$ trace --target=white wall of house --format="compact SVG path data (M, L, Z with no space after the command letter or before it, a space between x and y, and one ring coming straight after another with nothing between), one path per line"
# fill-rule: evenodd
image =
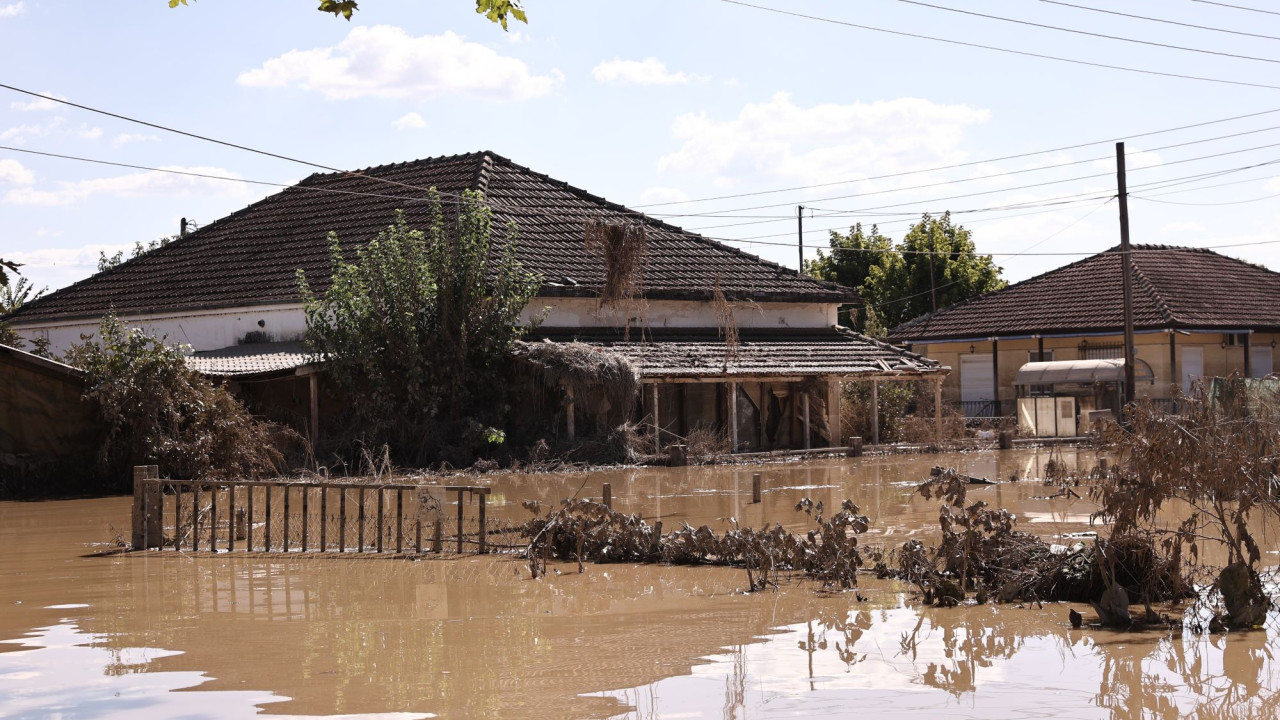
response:
M302 304L291 304L121 316L127 324L167 338L170 342L186 344L198 351L219 349L243 343L247 337L268 341L293 341L301 339L305 331L305 316ZM630 317L643 318L643 323L652 328L690 328L719 326L711 303L694 301L651 301L640 310L629 313L600 308L597 300L588 298L535 298L521 316L525 322L545 313L543 326L581 328L619 326ZM733 306L738 328L821 328L836 324L838 305L818 303L738 303ZM84 335L97 333L98 320L80 320L14 323L14 329L27 339L47 338L54 353L61 354Z

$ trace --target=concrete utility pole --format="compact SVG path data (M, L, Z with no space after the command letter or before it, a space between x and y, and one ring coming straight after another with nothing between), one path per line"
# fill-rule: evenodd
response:
M803 268L804 258L803 231L803 217L804 205L797 205L798 236L799 260L798 274L803 276L804 272Z
M1123 142L1118 142L1116 146L1118 195L1121 241L1120 250L1123 293L1125 386L1124 399L1125 404L1133 401L1135 397L1135 367L1134 326L1132 292L1132 266L1127 199L1125 148Z

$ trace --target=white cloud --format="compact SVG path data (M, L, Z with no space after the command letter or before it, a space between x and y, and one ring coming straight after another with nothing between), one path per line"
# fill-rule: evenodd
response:
M23 275L29 278L35 286L57 289L88 277L96 272L99 253L110 255L123 251L127 254L133 247L133 243L123 244L92 244L74 248L42 248L25 251L5 251L5 258L22 264Z
M593 68L592 73L595 80L602 83L616 85L661 85L686 84L694 78L685 73L669 71L664 63L655 57L650 57L640 61L616 59L602 62Z
M148 171L113 177L59 183L59 187L51 191L27 186L9 190L4 197L6 203L18 205L53 206L72 204L99 195L122 197L207 195L211 194L240 195L247 191L242 183L154 171ZM228 170L215 167L192 167L171 166L162 169L237 178L236 174Z
M355 27L337 46L304 50L293 50L264 62L261 67L244 72L236 79L239 84L252 87L298 87L321 92L329 99L384 98L428 98L453 93L472 93L500 100L521 100L548 95L562 80L555 70L549 75L535 75L522 60L500 54L489 47L468 41L453 32L413 37L399 27L380 25L372 27Z
M0 132L0 142L6 142L16 144L22 144L27 140L34 137L43 137L56 134L65 135L72 135L85 139L99 139L103 134L101 128L93 127L82 123L77 129L70 128L64 118L60 116L52 118L49 122L42 124L26 124L9 127Z
M158 142L160 138L153 134L135 133L119 133L112 141L112 146L120 146L132 143L147 142Z
M25 3L20 1L16 3L0 6L0 18L14 17L24 13L25 9Z
M399 130L407 130L422 129L428 125L419 113L415 112L410 112L395 120L392 124Z
M14 101L10 103L10 108L21 111L47 111L56 109L60 105L50 98L56 98L62 100L67 100L65 96L57 95L48 91L39 93L41 97L28 101Z
M33 173L16 160L8 159L0 159L0 184L27 185L34 184L35 180Z
M680 202L688 199L687 194L679 189L670 187L651 187L642 192L640 199L640 203L644 205L677 202Z
M755 183L801 182L808 184L843 180L961 162L966 157L960 146L966 126L985 122L991 113L965 105L939 105L923 99L905 98L870 103L826 104L800 108L787 93L777 93L766 103L745 105L735 119L717 120L701 112L677 116L670 131L683 146L659 160L659 170L710 177L717 186L727 187ZM924 182L918 176L912 182Z

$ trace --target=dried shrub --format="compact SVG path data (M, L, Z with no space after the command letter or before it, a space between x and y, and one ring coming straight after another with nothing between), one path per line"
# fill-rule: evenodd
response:
M1202 546L1208 543L1225 549L1227 560L1215 583L1227 612L1226 625L1249 628L1260 624L1270 603L1258 572L1262 554L1249 526L1257 514L1280 520L1280 505L1275 502L1277 468L1280 464L1280 406L1277 402L1274 384L1251 382L1235 377L1197 385L1192 394L1181 399L1179 415L1173 415L1144 402L1130 406L1128 427L1113 426L1105 436L1120 458L1115 468L1092 487L1090 494L1101 506L1096 516L1112 522L1114 535L1136 532L1159 538L1163 552L1186 561L1188 567L1199 565ZM1186 517L1172 525L1166 518L1170 509Z
M640 386L640 373L625 356L578 342L563 343L518 341L513 344L513 354L517 361L528 367L539 376L545 385L568 388L572 390L576 402L584 403L584 407L604 408L603 413L613 417L627 418L632 417Z
M284 450L301 442L300 436L285 427L256 419L226 390L188 368L182 351L138 329L128 328L113 315L106 316L101 323L97 337L86 336L68 351L67 362L86 371L85 399L95 405L108 430L99 453L99 462L111 472L122 473L131 465L156 464L168 475L187 478L259 476L283 471Z
M713 284L712 306L716 317L720 337L725 341L725 353L723 363L723 369L727 371L728 364L737 357L740 341L737 323L733 307L728 301L721 287L720 274L716 273Z
M632 301L643 294L643 268L647 255L647 236L644 226L638 223L623 222L613 223L594 219L585 223L585 248L600 257L605 267L605 275L600 297L600 307L615 306L625 301Z
M823 586L844 589L856 587L858 570L868 561L879 562L879 557L859 545L859 536L867 530L869 522L851 501L845 500L840 509L827 518L821 502L815 504L806 497L795 508L812 518L815 528L800 537L776 525L760 529L734 528L719 534L704 525L696 529L686 524L673 533L663 534L661 522L651 526L637 514L625 515L596 502L579 499L564 500L558 509L532 519L522 527L522 534L530 540L525 550L534 578L544 573L547 559L597 563L617 562L731 566L745 568L752 591L778 584L781 573L795 571L822 582ZM542 508L536 503L524 503L535 515Z
M992 591L1000 602L1020 600L1065 600L1101 602L1114 587L1147 603L1189 597L1193 589L1182 572L1178 556L1162 551L1152 537L1133 532L1112 535L1112 539L1099 539L1091 546L1055 547L1033 535L1016 530L1016 517L1002 509L994 509L982 501L966 504L969 478L950 469L940 470L917 488L922 497L943 500L939 513L941 544L931 549L913 538L898 551L898 575L922 588L927 601L955 604L976 590L980 597Z

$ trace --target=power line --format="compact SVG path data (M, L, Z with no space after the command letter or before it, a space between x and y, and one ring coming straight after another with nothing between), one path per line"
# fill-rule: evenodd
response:
M1112 159L1113 155L1107 155L1049 165L995 173L991 174L925 184L857 193L856 197L863 197L916 190L945 185L947 186L1008 176L1061 168ZM698 229L702 230L789 221L795 218L791 215L758 216L725 214L733 211L707 212L689 215L700 217L751 218L759 221L702 226ZM1151 148L1140 152L1156 152L1280 129L1280 125L1264 128ZM685 215L655 213L654 217L672 218L685 217ZM996 192L1010 192L1035 185L1005 188ZM1094 176L1084 176L1084 179L1106 175L1111 173L1102 173ZM843 212L829 210L828 213ZM774 206L760 206L765 208Z
M1105 172L1006 188L974 192L916 201L861 208L852 212L860 212L885 209L927 203L933 203L984 195L988 195L1065 183L1111 176L1111 172ZM1280 146L1279 142L1264 145L1170 161L1156 167L1164 167L1248 152ZM771 204L742 207L700 215L700 217L715 217L734 212L783 207L790 203L777 203ZM810 202L822 202L862 197L860 193L849 194L814 199ZM1134 172L1148 170L1156 168L1138 168ZM681 217L675 214L671 217Z
M1280 196L1280 192L1267 196L1243 200L1218 202L1208 202L1204 203L1198 202L1172 201L1155 199L1151 197L1132 195L1136 199L1163 204L1189 206L1225 206L1247 204L1272 199Z
M1266 58L1190 47L1137 39L1046 24L932 4L918 0L898 0L898 2L944 11L1010 23L1111 40L1217 56L1271 63L1280 63L1280 59Z
M1280 36L1275 36L1228 29L1181 22L1166 19L1127 13L1054 0L1038 0L1041 2L1095 12L1144 20L1178 26L1264 39L1280 40Z
M956 169L1077 149L1102 144L1112 144L1121 140L1127 140L1174 132L1271 114L1280 112L1280 108L1164 129L1128 135L1123 138L1114 138L1004 156L949 165L861 178L798 186L684 200L634 205L631 207L642 208L697 203L819 188L852 183L893 178L917 174Z
M870 26L749 3L742 0L719 0L722 2L793 17L894 35L919 39L1010 54L1141 74L1223 84L1279 90L1280 86L1267 84L1158 71L1101 63L1013 49L921 34Z
M1280 15L1280 12L1265 10L1251 7L1229 4L1220 2L1216 2L1212 0L1192 0L1193 2L1197 2L1234 9L1274 15Z

